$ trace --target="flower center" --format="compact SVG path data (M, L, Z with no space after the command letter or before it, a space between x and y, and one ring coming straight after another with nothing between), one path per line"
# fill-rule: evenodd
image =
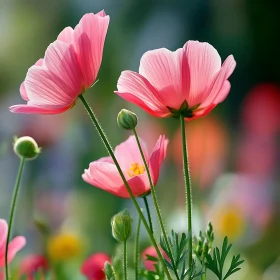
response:
M127 169L127 174L131 177L133 177L144 173L145 171L145 167L136 162L137 163L132 163L130 168L129 169L128 171Z

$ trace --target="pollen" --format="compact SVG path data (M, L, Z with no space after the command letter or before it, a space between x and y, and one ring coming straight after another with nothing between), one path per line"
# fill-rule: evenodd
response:
M145 171L145 167L136 162L137 163L132 163L131 166L127 172L127 174L131 177L133 177L144 173Z

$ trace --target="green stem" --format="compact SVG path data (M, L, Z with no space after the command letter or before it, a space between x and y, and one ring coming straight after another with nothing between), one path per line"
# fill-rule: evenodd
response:
M14 187L14 191L11 204L9 220L8 228L8 232L7 237L5 249L5 262L6 278L7 280L11 279L9 278L8 259L8 248L10 237L11 237L14 214L16 206L17 199L19 191L20 183L23 171L25 161L25 157L21 157L20 164L17 176L16 182Z
M189 245L188 243L189 255L188 259L190 268L192 265L192 251L193 253L192 244L192 200L191 181L189 167L188 159L187 144L186 138L185 123L184 117L181 113L180 118L181 127L182 141L183 161L184 178L185 182L186 199L186 203L188 218L188 238Z
M206 280L206 270L207 270L205 266L204 272L201 276L201 278L202 280Z
M148 202L147 200L147 196L144 196L143 198L145 205L147 213L148 219L150 225L150 229L152 233L154 233L153 228L151 217L151 215Z
M181 279L180 278L175 267L175 262L173 257L171 248L167 235L163 221L163 220L159 206L159 205L155 189L151 176L149 168L139 140L138 133L137 135L136 129L133 129L133 130L137 143L143 162L145 166L145 169L147 173L150 185L152 197L153 198L154 204L158 218L163 236L164 239L167 246L168 252L169 250L168 254L170 258L172 264L174 268L174 272L176 276L177 279Z
M124 175L116 158L114 154L113 150L105 133L102 128L93 111L83 96L83 95L78 96L81 100L91 119L94 125L98 132L100 137L104 144L109 154L114 162L119 173L127 190L140 218L143 223L152 243L158 255L160 261L162 265L168 279L171 280L171 277L158 246L156 241L143 214L138 203L137 202Z
M139 268L138 270L139 256L139 240L141 224L141 220L139 217L138 222L137 229L135 239L135 261L134 259L135 263L135 280L138 280L138 272Z
M124 246L123 255L123 259L124 275L124 280L125 280L129 279L127 277L127 241L125 241L123 242Z

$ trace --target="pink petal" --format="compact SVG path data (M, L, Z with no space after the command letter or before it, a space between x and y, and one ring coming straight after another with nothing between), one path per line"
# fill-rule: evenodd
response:
M202 103L200 107L204 108L208 106L214 102L214 100L223 100L227 94L227 90L229 90L229 86L227 84L223 90L222 89L226 80L227 80L234 70L236 66L236 63L232 55L231 55L227 57L222 66L220 71L217 73L208 89L207 97ZM217 96L222 95L219 97Z
M221 67L221 59L217 51L214 47L207 43L203 43L196 41L188 41L184 47L185 57L186 55L189 71L190 85L188 94L186 99L190 107L194 106L203 102L208 95L206 91L214 76L217 74Z
M25 245L26 244L26 240L25 237L21 236L17 236L9 243L8 248L8 262L11 262L15 256L18 251L22 249ZM3 267L5 263L5 254L2 256L0 256L0 267Z
M106 15L105 11L103 10L95 14L96 15L103 17L107 16Z
M183 57L184 53L182 48L174 52L172 52L164 48L159 49L146 52L142 57L140 63L139 73L147 79L151 84L158 91L163 103L167 106L172 108L179 109L186 97L186 92L183 91L183 73Z
M64 107L54 106L48 105L40 106L26 105L22 104L24 105L14 105L8 108L13 113L17 113L36 114L59 114L64 112L70 109L72 105Z
M159 116L164 117L170 115L170 112L162 101L160 96L156 89L152 86L146 78L135 72L129 71L123 71L120 76L117 85L118 91L114 92L124 99L141 107L142 109L155 116Z
M149 166L153 181L154 185L156 184L158 180L160 167L162 162L166 155L167 146L169 141L166 139L164 135L161 135L158 140L154 148L149 161Z
M97 15L91 14L87 14L83 16L79 23L75 28L74 33L74 43L77 54L82 71L84 79L84 84L85 88L90 87L96 79L100 66L102 59L104 43L109 23L109 16L105 16L105 14L101 10L101 14Z
M5 245L7 237L8 230L8 226L6 221L2 219L0 219L0 252L1 252L5 249Z
M142 196L148 192L150 191L150 186L148 178L146 171L144 174L138 175L133 177L128 180L127 181L133 194L135 197ZM123 186L120 190L121 194L122 192L122 197L129 198L130 198L129 194L126 189L124 185Z
M29 101L29 98L28 98L24 83L23 81L20 86L20 94L21 96L25 101Z
M68 44L72 44L73 42L73 35L74 31L71 27L67 27L63 29L60 33L57 38L57 40L64 42Z
M120 165L125 174L126 172L130 168L133 163L139 163L140 165L144 165L136 140L135 136L130 136L127 140L116 146L115 150L115 154L116 158ZM148 159L148 154L147 150L146 145L141 139L139 139L145 158Z
M109 156L105 157L103 157L97 160L99 162L106 162L114 164L114 163L111 157Z
M72 47L61 41L56 41L48 47L44 60L44 64L42 67L38 66L32 66L28 72L24 84L29 100L28 105L42 107L46 106L46 110L48 105L63 108L71 106L82 91L82 77L73 47Z
M119 174L115 165L107 162L99 162L97 161L95 162L90 163L89 169L85 170L83 175L82 176L83 180L88 183L99 188L111 193L115 195L122 196L117 194L121 188L123 184L123 182Z
M224 101L228 94L230 90L231 86L230 82L228 81L229 80L225 81L221 89L217 95L213 102L214 104L218 104Z

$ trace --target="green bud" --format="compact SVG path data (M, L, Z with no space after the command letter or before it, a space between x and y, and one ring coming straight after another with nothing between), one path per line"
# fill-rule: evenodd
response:
M114 280L116 279L115 274L115 272L113 267L107 260L104 265L104 271L106 278L106 280Z
M14 140L14 144L13 148L15 153L20 157L31 160L36 158L38 154L39 154L41 150L38 146L38 145L34 139L28 136L22 136L24 137L16 138L15 136Z
M137 125L138 120L136 114L128 110L124 109L122 109L119 113L117 119L118 126L121 128L128 130L134 129Z
M113 217L111 221L112 231L114 238L120 242L125 242L131 237L132 233L132 224L133 220L130 215L127 209L124 210L114 216Z

